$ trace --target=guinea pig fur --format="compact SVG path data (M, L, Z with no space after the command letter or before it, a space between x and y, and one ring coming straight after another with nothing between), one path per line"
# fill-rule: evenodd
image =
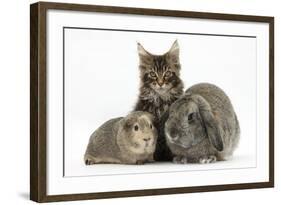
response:
M142 164L146 162L150 162L154 161L153 156L155 149L157 137L157 131L153 124L153 117L150 113L146 112L137 111L129 114L125 117L123 117L112 119L106 122L93 133L90 138L84 157L84 161L86 165L96 164L101 163L109 163L132 164Z

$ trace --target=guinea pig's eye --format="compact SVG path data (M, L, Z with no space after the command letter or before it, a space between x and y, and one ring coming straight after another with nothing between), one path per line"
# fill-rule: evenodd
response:
M134 128L135 131L138 131L139 128L138 125L135 125Z
M189 122L193 121L195 117L195 113L190 113L188 116L188 120Z

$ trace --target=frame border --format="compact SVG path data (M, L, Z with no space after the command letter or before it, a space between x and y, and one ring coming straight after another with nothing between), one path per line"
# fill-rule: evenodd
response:
M90 5L82 4L54 3L48 2L40 2L30 5L30 199L37 202L50 202L59 201L82 200L107 198L126 197L155 195L188 193L232 190L274 187L274 17L213 13L170 10L147 9L141 8L118 7ZM46 189L47 187L47 148L47 123L47 108L47 89L46 42L47 38L46 29L46 14L48 9L75 11L96 12L144 15L163 16L208 19L255 22L269 23L269 182L247 183L219 185L190 187L138 190L123 191L79 194L55 195L47 195Z

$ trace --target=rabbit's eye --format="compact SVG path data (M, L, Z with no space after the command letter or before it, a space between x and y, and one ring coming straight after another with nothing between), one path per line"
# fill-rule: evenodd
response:
M190 113L188 116L188 120L189 122L193 121L195 117L195 113Z
M138 131L139 128L138 125L135 125L134 128L135 131Z

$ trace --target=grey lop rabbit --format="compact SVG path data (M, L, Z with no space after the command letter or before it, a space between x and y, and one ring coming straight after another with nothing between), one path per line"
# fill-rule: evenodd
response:
M166 142L173 155L173 163L209 163L222 160L225 160L232 155L239 142L240 134L240 129L238 120L230 100L223 90L214 85L206 83L201 83L193 86L188 89L183 96L172 104L166 117L164 132L166 138Z

